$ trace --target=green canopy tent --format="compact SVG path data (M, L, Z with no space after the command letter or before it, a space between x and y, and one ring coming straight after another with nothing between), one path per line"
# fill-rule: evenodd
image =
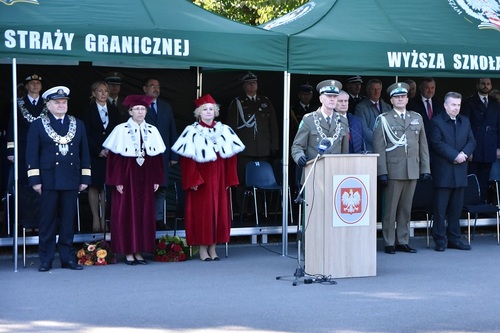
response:
M17 64L30 64L75 65L81 63L90 63L95 66L180 69L199 68L243 69L273 71L286 71L286 49L287 37L280 33L265 31L229 20L209 12L185 0L89 0L81 2L71 2L60 0L0 0L0 29L2 33L0 45L0 63L12 64L12 97L16 99ZM16 210L14 228L14 251L17 258L17 237L18 223ZM201 89L201 75L198 76L198 94ZM14 171L17 185L17 158ZM17 122L17 112L14 112L14 121Z
M287 69L290 73L352 75L353 73L370 76L385 76L389 75L451 77L474 77L483 76L498 77L500 73L500 45L495 42L500 40L500 6L497 2L477 2L474 6L470 0L445 0L403 1L381 0L325 0L309 2L289 14L260 26L270 31L281 32L289 36Z
M494 43L500 39L500 6L497 1L487 2L476 1L474 6L468 0L442 0L404 1L382 0L323 0L308 2L290 13L260 26L269 31L281 32L288 36L288 53L287 74L326 75L407 76L462 77L500 76L500 44ZM290 76L285 86L285 101L290 97ZM284 164L288 166L288 147L284 146ZM284 129L289 128L287 119L284 119ZM284 137L287 141L288 135L285 129Z
M123 67L168 68L211 67L229 69L239 69L243 68L282 71L286 69L286 37L278 33L268 32L223 18L207 11L186 0L119 0L71 2L60 0L44 0L21 2L14 0L2 0L0 4L0 25L3 37L0 46L0 60L17 58L19 62L38 63L46 61L57 64L85 62L91 62L95 65Z

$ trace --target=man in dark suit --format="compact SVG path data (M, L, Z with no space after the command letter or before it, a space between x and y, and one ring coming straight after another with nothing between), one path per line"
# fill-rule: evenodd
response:
M149 78L144 82L143 89L146 95L151 96L155 98L148 109L145 119L147 123L153 125L158 129L166 147L168 147L162 155L164 164L164 177L165 181L155 193L157 226L161 226L164 221L164 203L166 198L170 166L176 164L178 160L177 154L172 152L171 148L177 139L177 133L174 120L172 108L167 102L159 99L160 93L160 84L158 79L154 78Z
M421 115L424 122L424 125L427 136L430 136L431 120L433 116L440 113L444 111L443 102L435 98L434 98L436 86L434 79L429 77L423 79L419 86L419 93L412 99L410 101L408 105L408 110L411 110L417 112Z
M371 79L367 84L367 97L356 106L355 115L362 119L363 131L363 137L365 141L367 151L373 151L373 132L376 118L382 113L387 112L391 110L391 106L381 99L382 87L382 82L377 79Z
M461 114L469 118L474 136L476 140L476 147L473 153L469 158L469 172L477 175L481 190L481 198L487 202L487 193L489 177L492 165L496 160L500 154L500 137L499 133L500 121L500 107L495 98L489 98L489 94L492 89L492 84L490 78L480 78L476 84L477 93L466 99L462 105Z
M470 246L462 243L459 220L463 206L464 196L464 190L467 185L467 159L473 152L476 144L468 118L460 115L461 95L455 92L446 93L444 105L445 111L432 117L432 125L430 133L430 152L433 157L432 170L434 185L434 219L432 232L435 243L435 251L443 252L446 246L462 250L470 250Z
M68 97L70 90L63 86L57 86L48 90L43 94L49 113L40 117L31 124L28 133L26 156L29 183L40 196L40 209L39 242L40 272L45 272L51 270L56 248L56 234L60 234L57 245L62 268L81 270L82 266L77 264L75 250L73 246L74 226L74 221L76 213L78 192L85 190L90 182L90 157L85 128L82 121L66 114L68 109Z
M349 106L349 95L346 91L341 90L339 95L337 99L337 103L335 109L340 116L340 121L343 122L348 130L349 153L361 153L365 151L364 142L362 135L363 128L360 118L348 112Z

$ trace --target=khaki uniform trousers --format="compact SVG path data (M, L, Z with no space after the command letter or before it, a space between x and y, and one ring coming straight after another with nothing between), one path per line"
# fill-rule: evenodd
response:
M409 243L409 227L411 216L411 210L413 198L417 180L397 180L389 179L385 190L386 192L385 212L382 225L384 241L384 245L387 246L404 245ZM397 222L397 229L395 226L395 222Z

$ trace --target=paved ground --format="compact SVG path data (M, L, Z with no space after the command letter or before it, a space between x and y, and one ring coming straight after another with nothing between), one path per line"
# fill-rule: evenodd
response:
M128 266L122 263L105 267L87 267L81 272L60 269L58 261L50 273L39 273L37 256L31 256L27 262L31 265L23 270L21 260L18 273L13 272L13 264L9 255L0 256L0 332L147 332L347 332L500 332L500 299L498 291L500 272L500 247L496 243L495 234L475 237L472 251L447 250L442 254L426 248L424 238L412 239L412 243L420 252L416 254L398 253L394 255L384 254L379 240L377 277L338 279L336 285L314 283L306 286L301 279L298 286L292 286L293 277L276 281L276 276L293 274L297 266L296 259L280 256L281 244L257 245L234 245L230 247L229 258L216 262L203 262L196 260L180 263L152 263L146 266ZM289 254L296 256L296 245L291 242Z

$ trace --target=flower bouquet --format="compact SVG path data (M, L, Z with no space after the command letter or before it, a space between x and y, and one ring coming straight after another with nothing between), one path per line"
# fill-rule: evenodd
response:
M108 243L104 240L100 240L100 241L88 243L85 243L84 247L77 252L78 264L90 266L90 265L94 265L98 266L116 263L116 255L110 251L110 247Z
M164 262L175 262L184 261L191 258L192 254L190 248L187 244L186 239L182 238L178 236L173 236L165 235L160 238L157 244L155 252L154 260Z

